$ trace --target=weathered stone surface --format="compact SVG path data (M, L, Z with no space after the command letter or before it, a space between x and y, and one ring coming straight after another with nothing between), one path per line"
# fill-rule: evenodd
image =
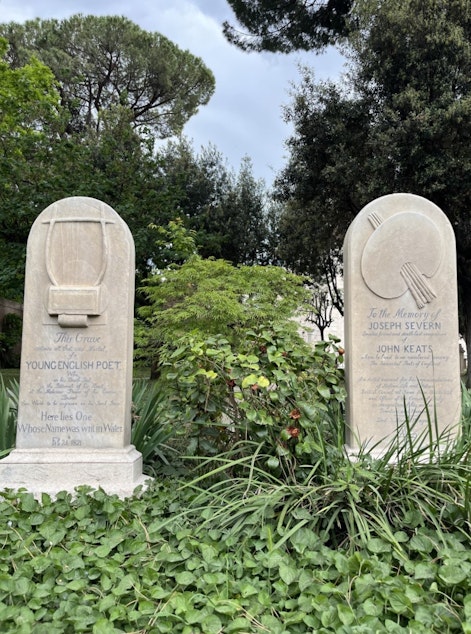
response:
M433 424L436 415L439 436L445 431L456 435L460 411L460 375L455 242L452 226L441 210L427 199L409 194L392 194L371 202L357 216L348 230L344 245L345 318L346 374L348 395L347 412L347 445L354 450L363 444L379 455L383 452L407 416L414 423L413 436L426 442L427 416L426 404Z
M81 484L100 486L110 492L130 495L136 486L144 482L141 456L130 444L133 341L134 265L134 243L128 228L115 211L102 202L87 197L74 197L55 202L39 215L31 229L27 251L19 410L16 448L0 465L0 485L11 488L24 487L35 492L67 490Z

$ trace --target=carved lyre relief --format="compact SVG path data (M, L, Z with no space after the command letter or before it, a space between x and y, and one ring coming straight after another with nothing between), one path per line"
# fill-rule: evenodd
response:
M79 217L59 217L44 221L44 224L49 224L45 248L46 269L51 283L48 290L47 309L50 316L57 316L60 327L88 327L88 317L100 316L105 309L106 297L103 281L108 264L109 252L106 225L114 221L100 217Z
M438 271L442 258L442 242L440 233L434 222L424 215L416 212L400 212L384 220L377 212L373 212L367 217L374 230L368 239L362 254L361 267L363 277L368 287L378 296L388 299L400 297L407 291L411 293L419 310L432 301L436 296L431 280Z

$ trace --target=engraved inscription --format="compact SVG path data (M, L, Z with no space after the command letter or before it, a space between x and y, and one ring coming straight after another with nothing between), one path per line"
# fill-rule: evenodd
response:
M423 373L434 369L439 372L440 366L449 361L450 355L437 354L434 349L434 342L440 340L446 327L440 319L441 309L434 311L411 311L402 306L392 312L388 307L375 306L368 309L364 318L364 328L361 337L365 339L364 349L368 351L361 353L361 360L365 367L365 375L359 376L358 385L362 398L378 410L378 423L385 424L400 413L413 418L424 410L424 394L434 394L436 401L441 402L450 392L447 383L451 383L452 378L442 380L432 385L431 379ZM377 373L368 376L366 372L369 368L384 373L378 377ZM392 375L385 374L392 371Z
M29 411L28 422L19 422L18 431L24 435L50 436L50 447L74 446L79 447L94 446L96 442L102 445L104 436L123 433L123 424L109 423L109 416L114 410L118 413L122 404L122 392L114 386L123 384L118 377L124 366L122 360L108 358L105 336L70 330L66 331L50 328L48 343L31 347L32 358L23 360L24 382L28 381L28 374L35 378L27 383L32 386L23 392L21 404L23 410Z

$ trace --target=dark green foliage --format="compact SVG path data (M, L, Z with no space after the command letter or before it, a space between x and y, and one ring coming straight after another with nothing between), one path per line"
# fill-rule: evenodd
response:
M91 196L106 202L118 211L131 228L135 238L138 275L145 276L148 271L148 261L154 254L154 237L147 227L151 222L166 223L172 216L173 212L159 186L161 180L158 159L152 156L148 146L131 127L129 121L124 118L108 118L100 135L90 132L81 137L73 136L64 138L57 136L42 139L25 147L21 157L17 156L16 150L12 148L0 174L8 185L0 193L1 210L0 215L0 259L2 263L0 278L0 295L22 300L25 254L25 246L31 226L39 213L54 201L73 195Z
M10 381L7 388L2 375L0 377L0 457L4 457L7 454L14 448L16 440L16 433L18 408L19 388L19 382L15 379Z
M0 239L0 295L21 301L24 258L24 249L23 242L30 226L31 211L19 193L25 183L34 188L33 182L37 179L35 165L42 164L50 142L45 131L54 131L59 121L58 111L59 103L59 96L56 90L53 74L48 68L33 58L29 62L17 68L12 68L4 59L8 46L4 39L0 37Z
M263 181L258 181L253 177L251 161L244 157L237 175L227 165L226 161L213 145L203 148L197 155L186 139L182 139L178 143L170 142L160 152L162 167L163 185L173 198L174 207L178 215L184 219L187 227L195 232L199 255L206 257L223 258L235 264L256 264L271 261L271 254L268 248L268 235L266 211L266 196Z
M258 326L247 333L243 341L218 335L207 337L187 335L174 342L174 347L164 349L161 356L161 382L167 385L167 390L180 410L179 418L188 424L179 432L191 439L186 451L199 455L217 455L224 451L234 450L234 457L257 454L256 460L285 483L296 483L305 479L328 445L341 454L343 445L342 408L345 398L342 370L338 367L342 359L333 342L321 342L313 348L305 344L294 330L284 325Z
M9 313L4 316L1 324L0 341L0 367L17 368L19 367L19 346L21 342L22 328L22 318L18 315L14 313Z
M24 161L5 161L5 179L14 179L15 185L0 193L1 210L0 217L0 261L4 261L0 275L0 294L13 299L22 297L25 245L30 228L38 213L54 201L70 195L92 196L108 203L121 215L131 229L135 241L138 284L155 267L166 267L168 256L155 227L164 227L180 216L188 227L196 232L194 237L203 252L216 257L222 254L238 262L266 261L267 253L264 223L264 192L260 183L252 186L249 166L245 161L238 175L224 171L222 158L212 147L197 157L187 142L172 144L153 154L152 144L138 135L127 118L125 111L104 117L104 126L98 135L92 130L81 136L59 137L45 141L25 156ZM216 162L210 170L208 162Z
M295 270L315 275L331 252L337 253L341 247L347 228L358 211L375 197L394 192L411 192L425 197L436 203L448 215L456 235L462 328L471 347L471 234L469 230L469 184L471 173L471 38L471 14L466 0L443 2L439 0L388 0L379 4L359 5L358 17L361 28L350 38L348 51L352 62L349 74L341 84L316 84L308 71L304 71L301 84L286 115L294 125L295 133L289 141L290 161L277 180L278 198L286 204L281 219L281 253Z
M32 20L22 24L12 23L0 25L0 34L10 42L9 59L14 67L25 64L33 53L52 70L59 84L62 105L69 115L67 132L78 132L92 128L98 130L102 127L101 114L122 107L129 112L133 127L145 127L162 138L181 132L184 124L201 106L208 102L214 91L214 77L200 59L182 50L162 35L145 31L123 16L84 16L79 14L63 20Z
M138 284L155 267L165 266L165 257L156 239L154 228L181 217L189 230L194 230L201 253L207 256L224 257L236 263L261 263L270 260L265 222L265 195L263 183L253 179L250 161L245 158L237 175L227 168L224 160L214 147L204 148L198 156L184 139L156 149L154 139L180 133L185 122L211 97L215 79L198 58L178 48L158 33L147 33L125 18L78 15L65 20L32 20L23 25L14 23L0 25L0 32L7 38L0 51L9 60L1 63L2 85L0 91L2 147L0 165L0 296L21 300L23 289L25 244L32 224L39 213L54 201L70 196L91 196L110 204L130 227L136 246L136 264ZM33 58L33 54L51 66L52 71Z
M22 299L25 243L32 223L41 211L56 200L73 195L91 196L106 202L118 211L130 227L135 239L138 279L147 275L156 252L153 232L148 229L149 224L165 224L178 214L182 193L170 184L163 186L166 176L160 156L154 153L154 138L180 133L185 122L212 96L215 78L199 59L180 49L158 33L148 33L123 17L74 16L65 20L32 20L23 25L14 23L0 25L0 31L8 40L7 62L2 62L1 118L2 148L0 163L0 295L13 299ZM32 54L50 65L51 70L33 58Z
M225 36L230 42L247 51L266 51L287 53L296 50L321 49L345 36L349 31L349 17L353 4L353 0L316 0L309 2L298 0L227 0L238 21L247 32L243 34L238 26L234 26L226 21L223 26Z

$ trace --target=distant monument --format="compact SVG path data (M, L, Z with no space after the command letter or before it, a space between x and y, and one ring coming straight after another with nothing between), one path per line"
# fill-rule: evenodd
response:
M426 406L434 428L436 419L439 436L444 432L457 433L461 401L455 241L453 230L446 216L436 205L421 197L409 194L391 194L373 201L360 211L347 232L344 245L345 320L346 375L348 396L347 407L347 445L354 454L361 444L372 449L373 454L382 455L396 433L405 434L403 423L407 416L413 425L412 431L417 443L428 443Z
M103 202L88 197L71 197L54 203L41 213L31 228L27 250L19 409L16 447L7 458L0 461L0 488L25 488L37 495L44 491L53 495L62 490L73 491L79 484L103 489L108 493L127 497L147 479L142 473L142 456L130 443L133 345L134 263L134 243L129 229L116 212Z

